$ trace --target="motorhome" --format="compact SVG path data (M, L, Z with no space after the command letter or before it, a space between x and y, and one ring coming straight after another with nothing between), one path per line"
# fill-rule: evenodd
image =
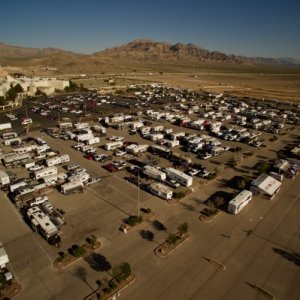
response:
M172 199L173 193L173 192L171 189L164 185L160 183L153 183L148 186L148 190L155 195L163 199L168 200Z
M109 151L110 150L114 150L123 146L123 142L119 141L120 142L116 142L106 143L104 146L105 150Z
M252 192L247 190L243 190L230 201L228 205L228 212L234 214L236 214L240 212L252 199Z
M10 184L10 178L9 176L5 171L1 170L0 171L0 185L2 186Z
M144 175L154 179L162 181L166 179L166 174L158 169L152 166L148 165L145 165L143 169L143 173Z
M0 131L4 130L8 130L12 128L12 127L11 123L1 123L0 126Z
M3 132L2 137L4 140L9 139L15 138L19 135L15 132L6 132L8 133L4 133Z
M49 167L48 167L34 172L34 178L37 180L50 175L56 175L58 172L57 167L53 166Z
M82 190L83 186L82 182L79 180L73 180L75 181L68 182L62 185L61 186L61 192L66 195L77 190Z
M167 167L169 168L165 168L164 170L166 173L168 178L174 180L179 183L183 186L189 187L190 186L193 184L193 177L190 176L178 170L171 167Z
M31 224L32 229L37 232L38 232L47 240L49 244L53 245L57 244L61 241L58 228L54 225L49 216L44 213L43 212L38 206L33 206L27 210L27 216Z

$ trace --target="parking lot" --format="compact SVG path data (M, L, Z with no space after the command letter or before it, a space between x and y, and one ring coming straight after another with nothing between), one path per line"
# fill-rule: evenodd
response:
M1 199L2 210L0 216L4 230L1 234L1 239L9 255L13 271L22 285L22 291L17 299L29 299L35 295L45 299L83 299L92 290L74 275L76 266L80 265L87 269L87 281L94 287L99 274L88 267L83 260L59 275L53 270L52 265L60 250L66 251L72 244L81 244L91 234L96 235L102 241L100 250L113 264L128 260L137 276L137 281L120 296L125 299L172 299L198 299L204 297L210 299L221 299L225 295L231 299L239 299L242 294L248 299L256 299L262 297L251 285L260 285L280 299L296 299L299 288L295 283L299 277L298 260L294 260L299 250L299 226L296 213L299 208L299 177L284 178L282 191L271 202L258 196L238 215L234 216L223 211L209 223L199 222L199 215L209 197L219 190L233 194L237 191L225 183L238 176L254 179L257 175L256 164L261 161L273 162L277 160L279 152L289 145L297 144L300 131L297 125L286 123L280 134L261 130L256 141L261 141L262 147L241 141L225 139L220 136L210 135L224 150L218 155L206 159L202 157L208 152L192 152L182 143L171 150L186 159L191 159L193 165L202 166L211 174L217 174L211 179L194 174L192 187L168 187L175 195L179 191L189 191L182 200L170 203L144 190L128 180L132 176L125 167L137 165L134 161L162 168L175 167L186 174L191 170L189 166L147 151L134 155L128 153L118 157L115 150L105 150L104 144L110 143L110 137L122 137L123 149L130 144L155 146L156 142L140 132L134 132L128 127L116 129L108 123L106 135L100 136L100 142L93 145L97 155L107 154L110 158L107 162L96 161L94 157L75 149L76 141L63 138L63 134L60 130L56 137L33 127L27 135L42 138L51 149L70 156L70 163L77 163L93 178L101 177L101 181L90 185L84 185L83 191L66 195L62 194L59 188L55 188L47 195L52 205L63 211L65 224L61 228L61 242L58 248L49 246L45 240L25 223L20 213L3 192ZM152 254L156 246L164 241L168 232L175 232L178 225L188 221L191 235L190 239L172 255L162 260ZM166 225L167 231L156 231L149 220L126 235L119 230L124 218L137 214L140 207L150 208L156 215L152 218ZM208 128L197 129L165 120L156 120L145 112L130 122L137 122L137 118L150 123L150 127L162 126L172 129L173 133L184 132L186 136L199 135L208 135ZM143 240L139 233L142 229L154 231L154 243ZM23 168L6 168L18 178L26 177L29 173ZM226 271L221 271L204 258L215 259L226 266ZM138 178L140 187L156 181L152 178L142 176ZM235 126L235 120L222 120L224 133L230 127ZM42 123L46 116L36 116L37 112L31 112L33 120ZM192 122L197 120L202 111L188 115ZM121 160L127 165L118 170L113 163ZM47 120L46 127L55 127L57 120ZM58 166L59 172L65 172L66 163ZM228 161L234 157L236 165L230 168ZM114 165L110 172L103 166ZM162 107L167 103L162 103L158 111L163 112ZM90 124L99 124L95 119ZM281 282L283 275L287 279ZM9 152L9 147L2 149Z

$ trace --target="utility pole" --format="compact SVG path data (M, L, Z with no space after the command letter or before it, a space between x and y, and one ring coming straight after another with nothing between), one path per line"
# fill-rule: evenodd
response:
M139 205L140 199L140 195L139 180L139 170L138 173L138 180L137 184L138 190L138 194L137 209L137 214L139 220L140 212Z

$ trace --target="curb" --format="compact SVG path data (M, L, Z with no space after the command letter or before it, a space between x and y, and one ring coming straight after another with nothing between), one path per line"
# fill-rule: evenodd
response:
M162 247L165 243L166 245L166 242L163 243L156 248L154 249L154 253L159 257L165 257L172 253L179 247L185 243L185 241L187 241L189 239L190 235L189 233L186 238L184 240L180 240L182 241L177 245L176 246L175 248L165 254L166 255L159 254L159 250L161 246Z

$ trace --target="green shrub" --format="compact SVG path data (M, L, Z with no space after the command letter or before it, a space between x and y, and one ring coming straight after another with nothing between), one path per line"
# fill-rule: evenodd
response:
M182 224L178 227L178 229L179 233L183 234L188 232L188 223L186 222Z
M132 273L130 264L126 262L123 263L117 266L113 269L113 275L116 280L120 282L126 280Z
M227 161L227 165L233 168L234 167L237 165L237 162L233 156L232 158L231 158Z
M173 197L176 199L178 199L178 200L183 198L183 196L184 198L186 194L183 192L175 192Z
M86 238L87 243L92 247L94 247L97 241L97 237L95 235L91 235L91 236Z
M0 275L0 290L4 289L8 284L5 276L4 275Z
M211 217L217 214L218 213L218 209L214 208L216 209L212 208L206 208L202 210L201 213L203 215L207 217Z
M173 245L181 238L175 234L169 234L166 240L167 244L172 245Z
M110 287L105 287L104 289L103 287L103 292L107 294L111 293L111 291L112 291Z
M109 287L112 289L116 289L117 287L117 283L113 281L112 280L109 284Z
M135 226L137 224L142 222L143 221L143 217L141 216L137 217L139 216L129 216L126 220L125 218L125 223L126 223L131 226Z
M82 246L74 245L72 247L71 254L75 257L79 257L85 254L86 251L85 250Z
M213 173L209 174L206 178L206 179L211 180L215 179L217 176L217 174L216 173Z
M259 162L255 167L255 168L258 172L260 174L267 173L269 170L270 172L271 166L268 162L264 161L261 162Z

